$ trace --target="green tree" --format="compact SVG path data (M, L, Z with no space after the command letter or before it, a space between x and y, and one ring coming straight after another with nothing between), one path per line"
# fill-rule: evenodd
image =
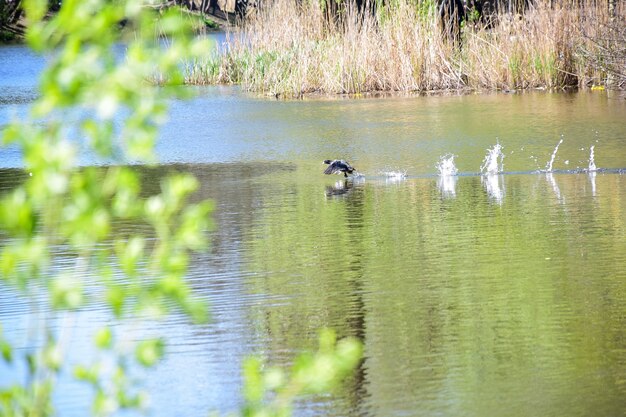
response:
M190 252L206 248L206 231L210 226L211 202L189 204L188 200L198 183L191 175L176 174L162 180L159 194L146 196L141 191L141 179L129 162L155 163L154 145L159 127L166 118L166 98L186 95L182 62L207 54L211 47L205 39L192 36L190 18L183 18L177 8L162 8L144 1L64 0L58 13L47 19L47 0L25 0L23 5L29 25L26 38L32 48L49 56L49 64L40 79L40 96L33 105L27 119L10 124L2 132L2 144L20 147L28 177L18 186L0 196L0 275L4 282L30 299L37 308L52 312L33 328L42 344L31 353L19 353L0 332L0 352L4 361L25 364L28 374L26 382L0 388L0 416L45 416L55 414L51 397L60 371L67 371L65 352L68 343L53 324L90 304L104 305L118 320L147 320L163 318L174 311L183 312L195 322L207 320L207 306L194 298L185 278ZM253 358L247 363L244 415L285 415L294 396L327 389L358 362L361 345L349 339L336 344L332 333L323 333L320 353L299 358L289 377L277 369L263 374ZM112 369L97 362L74 366L73 376L94 388L93 414L107 416L121 409L142 408L145 396L132 385L128 370L137 364L148 368L160 361L166 345L164 338L136 341L132 349L123 346L123 337L110 325L99 330L94 337L94 347L116 358ZM121 221L148 225L146 234L113 232ZM97 155L106 167L80 167L81 152ZM126 49L122 58L115 48L122 42ZM268 391L277 392L274 401L266 400ZM62 259L55 249L63 248Z

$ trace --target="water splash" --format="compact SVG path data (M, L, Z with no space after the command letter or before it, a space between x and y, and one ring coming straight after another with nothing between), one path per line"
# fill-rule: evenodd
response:
M458 170L454 162L455 155L451 154L447 154L440 157L440 161L435 165L438 170L441 177L451 176L455 176L458 172Z
M536 156L532 155L528 158L532 159L535 165L536 169L537 172L541 172L542 170L539 164L539 158Z
M595 172L597 169L595 162L594 155L594 151L595 145L592 145L590 148L590 153L588 169L589 172Z
M553 164L560 145L563 141L563 139L560 139L560 140L557 144L553 152L550 160L547 164L546 167L545 172L549 173L553 172Z
M435 165L439 173L438 186L443 197L447 198L456 197L456 186L458 170L454 163L455 154L447 154L442 156L441 155L439 162Z
M498 143L492 148L487 150L488 152L480 168L483 175L492 175L497 174L503 172L503 163L504 155L502 151L503 147Z
M407 172L405 171L382 171L379 173L385 177L386 181L392 182L401 181L405 180L407 177Z

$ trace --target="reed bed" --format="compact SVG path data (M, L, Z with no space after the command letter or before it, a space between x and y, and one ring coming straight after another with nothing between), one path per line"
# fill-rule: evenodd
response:
M302 2L294 0L274 0L242 25L239 30L229 33L223 50L190 67L187 82L198 84L241 84L245 89L280 96L298 97L311 93L348 94L383 91L418 91L474 89L503 90L580 86L607 82L606 69L590 58L598 47L598 30L616 20L608 16L607 7L600 2L552 5L535 3L522 16L502 13L493 17L488 24L478 21L463 24L457 37L443 30L434 3L410 4L408 0L394 2L394 6L379 10L374 14L361 12L349 3L342 12L341 19L330 20L318 1ZM617 10L618 22L624 17L624 10Z

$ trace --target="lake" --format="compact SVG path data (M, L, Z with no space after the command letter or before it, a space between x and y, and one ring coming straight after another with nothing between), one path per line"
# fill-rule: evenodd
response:
M195 293L210 302L211 322L195 327L177 317L152 325L115 324L137 339L160 331L170 338L165 362L141 376L152 397L151 415L192 417L237 410L241 396L241 362L253 353L273 364L288 366L299 351L316 349L318 329L330 326L341 336L355 336L364 343L365 359L335 395L311 398L296 405L297 416L618 416L626 411L626 96L604 91L569 93L479 94L465 95L307 98L303 100L279 101L246 93L235 87L196 88L193 101L172 101L169 121L162 131L157 149L162 165L152 168L141 167L146 190L155 190L164 174L175 169L193 173L202 183L196 197L215 201L210 252L194 256L188 276ZM36 78L46 60L18 45L0 47L0 126L25 113L36 94ZM0 283L0 321L8 338L22 350L29 348L28 327L40 317L28 302ZM89 345L94 329L112 319L96 305L71 317L70 362L91 356ZM61 416L84 416L88 411L89 390L62 376L55 399ZM0 194L25 177L19 151L4 147L0 151ZM359 170L358 179L322 175L327 158L345 158ZM481 165L497 144L503 173L482 176ZM23 379L24 369L1 365L0 385ZM444 155L453 155L458 176L439 176L438 164ZM84 165L102 163L87 153L81 156ZM589 172L592 146L596 172Z

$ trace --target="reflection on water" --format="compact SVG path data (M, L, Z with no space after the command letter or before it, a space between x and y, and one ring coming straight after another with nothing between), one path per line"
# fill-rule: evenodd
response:
M365 360L335 396L318 398L298 405L296 415L351 416L617 416L626 410L626 317L623 310L626 303L626 175L626 100L612 100L606 93L391 97L382 99L271 101L244 94L235 87L197 88L198 98L189 102L175 101L157 149L163 165L157 168L140 167L145 193L155 192L166 171L191 171L200 181L196 199L212 198L216 206L210 252L193 256L189 278L193 290L211 304L213 320L205 326L191 326L177 317L156 325L116 323L124 337L137 338L164 332L171 338L165 363L141 376L152 393L152 411L155 416L205 416L208 410L231 411L241 403L241 359L253 352L276 364L288 366L299 351L315 348L318 328L328 326L361 339L365 346ZM0 126L26 111L43 59L18 48L0 47ZM29 349L28 328L40 318L36 308L0 284L0 319L5 335L21 349ZM113 321L98 305L72 314L69 321L57 322L74 336L68 354L73 362L89 357L94 328ZM55 400L63 417L85 416L90 391L62 376ZM363 176L341 181L321 175L318 162L333 154L355 162ZM0 169L0 195L28 177L20 169ZM18 149L0 148L0 168L23 167ZM1 363L0 386L24 377L26 369ZM142 230L140 225L122 224L113 228L120 236ZM432 163L442 155L455 155L445 172ZM63 247L58 248L59 268L70 267ZM549 161L545 173L531 174L539 162ZM83 155L85 165L95 163L90 155ZM502 174L504 150L507 156L506 173ZM399 175L384 174L389 166Z
M555 179L553 173L549 172L545 174L546 178L546 179L551 186L557 199L557 201L562 201L562 197L560 189Z
M447 154L440 157L439 162L435 165L439 173L438 184L440 190L443 196L447 198L456 196L456 186L458 170L454 162L455 155Z
M592 189L592 196L595 197L596 195L596 178L597 174L594 169L594 171L590 171L589 174L588 174Z
M509 416L548 415L618 415L625 409L626 388L620 382L626 365L626 318L622 312L626 301L625 176L617 173L563 174L555 175L539 174L448 177L456 184L442 187L441 178L410 178L392 185L384 181L337 181L299 169L296 165L267 163L236 163L232 164L178 165L142 170L146 191L155 190L163 173L174 170L194 172L202 184L197 198L211 198L217 203L211 253L194 256L189 277L195 292L211 302L212 323L197 327L175 318L155 326L134 326L128 337L141 337L165 330L172 342L164 364L144 375L145 386L151 390L154 416L205 415L206 410L230 411L238 406L240 395L240 366L242 358L254 351L273 363L288 365L298 351L314 348L319 327L330 326L365 343L365 361L334 397L317 398L298 407L297 414L335 416L437 415L500 416L505 405ZM6 334L22 345L32 312L27 302L4 290L0 292L0 314ZM95 325L112 319L97 308L75 314L71 330L76 341L69 353L77 359L89 354L89 343ZM83 416L87 396L85 388L62 379L58 402L62 416ZM20 170L0 170L0 191L27 177ZM20 373L5 367L0 371L0 385Z
M452 198L456 196L456 185L459 177L448 175L440 176L437 180L439 188L443 197L448 198Z
M330 198L341 196L344 196L352 191L354 187L354 181L345 179L347 180L336 181L333 185L326 186L326 196Z
M502 175L496 174L489 174L481 176L481 181L485 189L488 196L493 200L499 204L502 204L504 197L504 183Z

